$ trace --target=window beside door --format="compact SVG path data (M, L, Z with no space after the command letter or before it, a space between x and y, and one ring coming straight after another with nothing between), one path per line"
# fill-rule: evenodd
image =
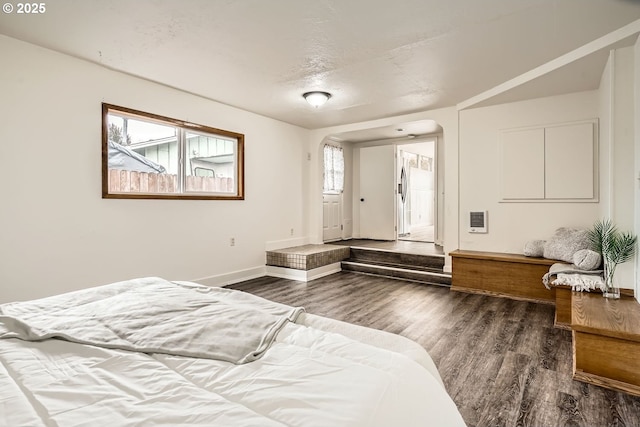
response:
M326 144L324 147L324 179L323 192L329 194L335 194L342 193L344 189L344 155L342 147Z

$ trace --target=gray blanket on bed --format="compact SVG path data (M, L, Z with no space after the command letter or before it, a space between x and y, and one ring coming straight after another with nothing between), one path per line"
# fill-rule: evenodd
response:
M271 302L243 292L226 289L171 282L158 278L144 278L111 284L32 301L12 303L0 305L0 338L15 338L32 341L57 338L79 343L138 352L172 354L182 356L222 360L238 364L249 362L260 358L273 342L279 330L289 321L294 321L303 310Z

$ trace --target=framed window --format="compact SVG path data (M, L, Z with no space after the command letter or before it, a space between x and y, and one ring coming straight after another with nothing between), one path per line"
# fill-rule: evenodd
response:
M344 189L344 159L343 148L327 144L324 147L324 178L323 193L342 193Z
M244 134L222 130L103 103L102 110L102 198L189 199L244 200Z

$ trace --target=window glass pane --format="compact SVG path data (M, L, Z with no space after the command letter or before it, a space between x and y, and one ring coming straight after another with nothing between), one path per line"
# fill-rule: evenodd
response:
M343 148L330 145L324 145L324 187L323 191L329 193L338 193L343 191L344 187L344 163Z
M175 127L162 125L133 118L110 113L108 117L108 168L109 190L114 193L174 193L179 192L178 174L179 170L177 135Z
M236 193L237 157L235 151L237 141L221 138L217 135L199 134L187 132L186 136L188 157L186 171L185 192Z

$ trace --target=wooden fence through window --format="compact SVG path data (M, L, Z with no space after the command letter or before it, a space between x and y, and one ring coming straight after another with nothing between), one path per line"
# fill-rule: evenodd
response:
M179 193L177 174L139 172L126 170L113 169L109 169L109 193ZM185 192L234 193L233 178L219 177L208 177L194 176L188 175L185 181Z

